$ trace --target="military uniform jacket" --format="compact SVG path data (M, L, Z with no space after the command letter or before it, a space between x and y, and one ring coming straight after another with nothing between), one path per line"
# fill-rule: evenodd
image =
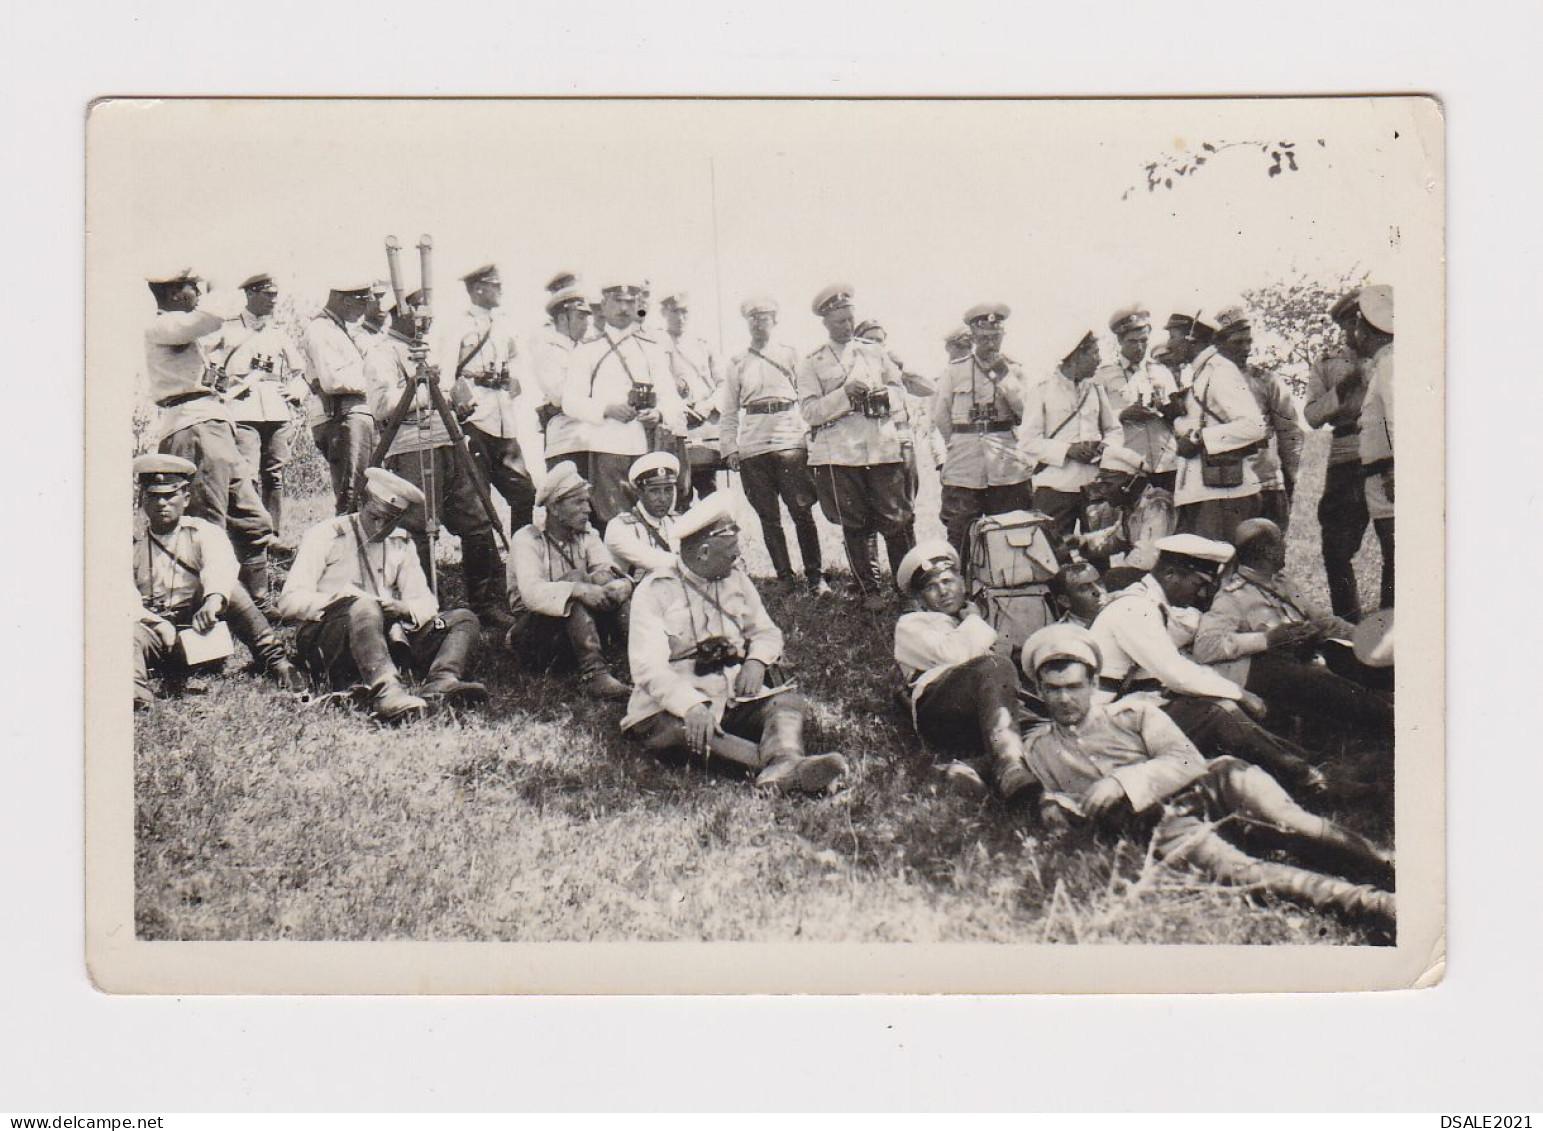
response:
M534 333L531 339L530 359L532 372L546 405L558 411L547 421L544 438L545 453L548 458L588 451L587 425L561 412L569 359L578 344L549 322Z
M305 327L303 344L314 391L327 397L342 396L367 396L368 384L364 371L366 337L361 330L352 330L328 311L324 310ZM309 403L308 420L313 425L331 419L323 396L314 396ZM350 407L350 412L370 413L366 404Z
M1278 377L1261 368L1251 365L1242 370L1261 412L1268 437L1267 447L1251 458L1263 490L1283 490L1288 477L1294 482L1299 468L1303 439L1294 401L1284 384Z
M1393 458L1394 452L1393 431L1393 347L1390 342L1371 358L1366 368L1367 392L1362 410L1359 443L1360 459L1364 466Z
M1248 382L1239 369L1210 346L1195 359L1184 412L1175 425L1180 435L1198 431L1205 451L1214 454L1226 453L1267 439L1264 419ZM1240 498L1258 494L1260 481L1251 461L1244 459L1241 485L1234 487L1207 487L1203 482L1202 457L1178 458L1175 494L1176 505L1181 506L1217 499Z
M625 730L663 711L681 718L696 704L707 704L719 721L731 700L740 665L732 665L716 673L698 675L688 653L709 637L724 637L746 657L772 666L782 658L784 634L771 619L741 562L724 578L715 582L698 577L677 559L669 567L650 574L638 586L632 603L628 650L634 690L621 728Z
M797 354L791 346L769 343L763 350L749 349L730 360L723 387L720 435L723 455L749 458L774 451L789 451L807 448L807 428L798 405L799 394L796 386ZM785 402L790 406L784 411L751 413L744 411L749 405Z
M607 405L626 404L633 385L652 386L664 427L680 438L686 434L685 418L667 354L655 340L630 327L623 332L607 325L599 337L582 344L570 354L564 381L562 412L586 425L589 450L602 453L637 456L649 451L649 439L644 425L639 421L622 422L604 416Z
M513 535L510 542L506 578L511 608L515 613L528 612L558 618L568 615L575 582L564 579L576 570L581 570L587 583L603 585L613 580L626 578L626 572L595 532L587 528L570 541L559 541L546 533L544 523L527 525Z
M226 396L232 419L238 423L287 423L291 418L291 403L302 403L308 392L300 353L287 331L269 316L260 319L244 311L239 317L225 321L217 339L206 345L207 355L221 377L221 387Z
M1237 700L1241 697L1241 687L1220 673L1183 655L1175 640L1170 621L1178 620L1157 580L1149 573L1141 581L1113 596L1102 609L1090 629L1102 655L1101 677L1115 681L1153 679L1169 691L1181 694ZM1114 697L1108 692L1099 693L1105 701Z
M1208 762L1157 704L1143 697L1131 697L1105 705L1095 704L1076 728L1047 722L1031 731L1024 742L1026 761L1051 798L1082 816L1082 799L1096 782L1107 777L1119 782L1135 812L1143 812L1199 780L1207 772Z
M238 582L239 568L232 545L223 529L206 521L185 515L168 535L155 535L147 528L135 537L133 555L134 582L141 602L139 621L148 622L164 619L185 619L211 595L218 595L227 601Z
M528 426L523 419L526 413L534 420L534 410L521 385L521 362L515 336L501 310L491 310L471 304L439 330L437 362L443 376L453 382L457 373L470 384L474 407L469 423L486 434L501 439L519 439ZM489 386L477 382L491 379L507 369L510 385Z
M635 579L655 570L666 568L673 562L679 549L679 541L673 530L675 518L671 514L655 520L640 503L631 509L618 515L608 523L603 541L614 557L626 567Z
M184 428L209 420L231 421L229 409L206 382L207 360L200 341L221 327L224 321L218 314L196 309L192 311L159 311L145 330L146 372L152 398L162 407L158 440ZM194 397L180 404L166 405L168 399L196 394L205 389L210 395Z
M1328 461L1331 466L1348 463L1359 463L1359 425L1363 401L1367 391L1365 375L1361 359L1346 347L1341 346L1332 350L1311 364L1304 414L1308 426L1315 429L1328 424L1334 432Z
M1029 390L1025 401L1019 448L1030 460L1043 465L1032 477L1033 486L1068 492L1079 492L1098 475L1097 462L1081 462L1068 458L1068 448L1075 442L1097 442L1115 446L1120 443L1124 432L1105 391L1092 377L1076 383L1059 366Z
M805 357L797 369L796 384L803 418L810 427L809 465L868 466L900 462L904 412L904 388L899 370L880 347L853 339L841 347L829 341ZM873 419L854 409L845 384L849 378L861 377L873 388L888 387L892 416Z
M662 341L682 404L703 418L703 423L688 427L687 438L691 445L718 450L720 441L720 421L722 409L721 380L717 358L706 339L683 336L677 340L665 334Z
M365 362L365 372L369 390L369 403L376 419L383 427L398 405L409 375L416 373L416 363L411 356L411 343L393 330L378 337L369 350ZM419 384L412 406L403 419L386 457L450 446L452 441L446 426L434 408L427 386ZM448 405L452 387L442 370L438 377L438 384Z
M1309 603L1302 591L1285 576L1268 577L1247 566L1239 566L1228 574L1210 608L1202 615L1193 645L1193 656L1198 662L1211 665L1240 685L1246 685L1250 667L1249 657L1268 649L1265 633L1276 625L1329 622L1335 635L1349 640L1355 630L1351 624Z
M392 599L406 603L412 627L419 628L438 615L438 604L424 574L411 534L398 526L378 542L366 542L357 515L349 514L318 522L303 535L292 566L278 600L279 613L288 620L319 621L330 606L343 596L364 596Z
M999 382L993 381L973 353L948 364L938 382L932 401L932 422L944 437L947 447L941 477L942 485L978 489L1022 483L1030 478L1030 466L1016 450L1016 431L1022 421L1026 394L1021 366L1007 358L1008 370ZM988 412L995 431L972 424L972 413Z
M952 667L987 654L996 642L998 633L973 607L967 606L968 613L962 618L934 610L917 610L905 613L897 621L894 640L894 658L907 682L913 706L926 687Z
M1121 355L1101 366L1091 378L1104 389L1117 416L1132 405L1139 404L1155 412L1160 412L1180 388L1172 372L1164 365L1150 360L1132 364ZM1122 422L1123 446L1140 453L1149 471L1160 473L1172 471L1176 465L1175 439L1172 427L1165 418Z

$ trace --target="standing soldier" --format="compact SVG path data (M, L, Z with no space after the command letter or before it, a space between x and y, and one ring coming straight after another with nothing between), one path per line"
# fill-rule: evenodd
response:
M931 419L945 438L948 453L942 469L940 517L960 561L959 573L969 577L969 528L978 516L1030 508L1032 501L1028 467L1015 449L1014 433L1023 418L1025 395L1023 371L1017 363L1000 352L1009 308L1001 303L984 303L971 308L965 315L966 333L974 348L951 362L938 382Z
M1204 312L1173 314L1166 324L1169 352L1178 364L1190 363L1191 381L1186 392L1185 413L1175 424L1178 457L1175 494L1177 531L1229 543L1239 522L1258 516L1260 506L1260 482L1249 457L1263 446L1267 436L1262 413L1242 372L1213 346L1217 318Z
M616 280L602 287L604 319L599 336L578 346L570 355L564 381L563 412L587 426L590 455L586 478L591 486L595 521L600 530L631 505L625 493L626 472L636 458L650 450L676 450L676 438L686 435L685 416L672 374L670 360L659 343L639 330L637 322L642 303L642 284Z
M151 393L161 411L158 450L187 459L196 466L187 512L227 531L240 563L240 573L255 601L268 599L267 548L275 537L271 519L261 502L252 468L241 454L230 409L207 380L208 366L198 342L221 328L227 316L234 317L244 303L241 295L214 295L200 306L199 277L189 269L158 273L146 280L158 306L155 319L145 330L146 367Z
M1117 310L1108 322L1119 349L1116 358L1098 368L1093 379L1103 387L1123 426L1123 446L1137 452L1150 474L1151 486L1173 493L1176 463L1175 442L1172 424L1183 411L1182 391L1174 372L1155 358L1147 360L1151 324L1149 312L1138 305Z
M1288 530L1293 490L1299 466L1303 440L1291 394L1277 377L1248 361L1252 345L1252 332L1247 311L1239 304L1218 312L1217 350L1235 365L1244 376L1260 410L1268 438L1265 446L1251 459L1261 485L1261 516L1271 519L1283 531Z
M685 506L693 496L702 499L716 490L716 473L724 467L720 439L722 375L717 357L706 339L685 334L690 302L685 293L678 292L665 297L661 303L667 333L663 342L686 418L686 461L683 467L681 506Z
M1355 623L1362 618L1353 562L1370 522L1359 454L1360 416L1367 388L1362 360L1350 344L1349 335L1358 311L1359 290L1353 290L1337 299L1329 314L1341 332L1342 340L1313 362L1310 369L1304 414L1309 428L1331 426L1332 436L1323 491L1317 509L1326 577L1333 613Z
M471 449L490 485L501 494L509 506L512 531L530 523L536 491L529 466L540 454L539 427L531 397L522 396L518 352L514 334L506 325L501 306L501 279L496 265L486 264L462 276L471 304L447 323L440 337L439 365L457 387L459 404L469 404L470 412L465 431Z
M778 580L792 582L794 575L779 509L779 498L792 517L810 593L819 596L831 593L822 571L822 553L813 510L817 496L809 467L806 430L799 408L796 384L797 354L791 346L771 343L770 338L780 308L770 297L745 300L740 309L749 326L750 348L731 359L723 388L722 449L729 467L740 471L745 496L756 513Z
M307 325L304 334L304 347L315 393L309 415L318 449L328 460L335 497L336 514L351 514L359 509L365 469L375 443L376 425L368 399L368 387L364 372L365 334L358 327L372 295L370 283L346 278L332 287L323 311Z
M798 367L796 383L803 418L811 428L809 459L821 508L828 520L842 527L849 563L867 609L881 611L888 603L877 559L877 535L883 534L893 573L914 544L913 515L900 436L891 408L904 394L900 372L879 347L853 340L853 290L848 284L834 284L821 290L812 303L813 312L823 320L830 340L807 356Z
M929 454L935 429L930 424L930 401L936 391L936 385L920 374L908 370L903 361L887 344L888 332L877 319L865 319L854 328L854 337L881 349L901 375L903 394L899 399L898 407L892 406L906 471L908 498L913 511L920 486L919 453Z
M459 538L467 603L483 625L505 627L510 623L502 569L495 544L492 525L476 486L455 457L454 443L425 386L419 384L414 401L400 425L384 458L385 467L425 493L425 507L406 513L401 524L413 537L425 575L431 574L429 524L442 525ZM371 349L365 362L375 418L384 422L393 413L409 380L417 374L420 347L414 338L423 291L406 296L406 308L398 310L388 298L389 330ZM437 381L448 404L453 386L442 371L430 367L426 379Z
M1030 387L1025 398L1019 449L1039 466L1032 476L1034 509L1051 517L1054 535L1063 540L1073 532L1086 501L1086 488L1098 474L1098 465L1105 446L1121 443L1123 429L1103 387L1092 379L1099 366L1099 345L1092 328L1080 324L1049 343L1058 360L1045 378Z
M209 348L237 429L237 445L258 476L263 501L277 535L282 523L283 471L291 459L294 410L303 404L308 390L300 354L288 333L272 318L278 291L270 274L264 273L251 276L240 285L246 296L246 308L237 318L226 321L218 341ZM276 541L272 548L289 554L293 549Z
M545 306L548 322L533 335L530 361L532 372L544 400L537 410L539 422L544 431L543 449L547 466L565 460L583 464L588 462L582 424L561 413L563 387L569 355L586 338L589 325L589 306L582 293L572 288L549 292Z
M1382 561L1380 609L1394 608L1394 470L1393 365L1394 315L1392 287L1385 285L1364 287L1358 298L1353 337L1357 351L1366 362L1367 392L1362 411L1359 449L1369 514L1381 547Z
M135 538L133 553L134 579L140 602L135 635L135 710L146 708L156 699L148 678L151 666L162 667L173 677L182 675L186 668L177 662L178 629L190 628L204 634L222 620L250 651L255 662L289 690L302 690L305 683L288 659L281 642L238 579L238 565L226 533L209 522L186 515L190 483L198 470L191 462L173 455L146 454L135 459L133 466L147 523L144 532Z
M488 698L484 686L462 680L481 635L477 617L466 608L441 612L420 565L409 535L397 526L407 509L424 506L424 494L411 484L384 469L371 467L365 472L361 511L322 521L306 531L279 599L280 612L288 619L302 623L295 641L302 662L320 682L340 691L362 681L371 690L373 712L384 721L398 721L423 712L429 699L477 703ZM424 678L420 695L411 694L402 684L400 663Z
M359 321L358 328L366 337L366 346L385 332L388 318L388 307L387 296L390 284L386 281L377 279L371 284L369 299L364 312Z

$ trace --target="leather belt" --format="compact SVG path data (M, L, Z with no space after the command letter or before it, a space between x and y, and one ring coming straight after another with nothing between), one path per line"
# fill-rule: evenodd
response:
M1336 438L1345 438L1359 435L1360 428L1359 424L1335 425L1332 430L1332 436Z
M1368 478L1383 474L1393 469L1394 461L1392 456L1362 465L1362 476Z
M789 411L794 407L795 402L788 400L772 400L752 403L745 406L744 410L747 414L760 415L781 413Z
M1003 433L1012 431L1016 426L1012 420L1008 419L973 422L965 422L953 425L957 431L980 435L990 433Z

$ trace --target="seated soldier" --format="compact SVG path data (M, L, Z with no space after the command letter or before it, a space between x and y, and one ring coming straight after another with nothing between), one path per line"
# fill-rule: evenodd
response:
M626 482L636 496L634 506L611 520L604 533L605 545L636 581L652 570L668 567L674 562L679 543L673 532L674 517L671 512L675 501L680 471L680 461L673 453L652 452L638 458L629 468Z
M148 678L151 666L163 669L172 681L183 679L188 670L178 646L178 629L189 628L205 634L223 619L257 662L289 690L303 690L305 681L287 658L280 640L238 579L239 567L231 544L224 531L212 523L185 515L197 466L190 461L174 455L147 454L134 459L133 471L141 490L141 505L148 522L146 531L135 539L133 558L134 580L141 604L135 631L135 709L147 708L156 700Z
M946 746L985 750L990 756L989 772L1001 797L1009 801L1036 783L1026 767L1019 729L1025 714L1018 701L1018 673L1011 659L993 649L998 635L967 599L957 551L946 541L918 544L901 561L896 584L920 606L900 616L895 628L894 657L908 683L914 726L924 740ZM951 777L960 778L979 771L967 764L947 768Z
M1091 626L1107 597L1099 570L1088 561L1072 561L1063 565L1047 584L1055 607L1060 613L1057 623L1070 623L1086 628Z
M429 699L466 704L486 701L484 686L461 680L480 638L480 625L474 613L462 608L441 613L426 580L411 536L398 525L408 508L424 506L424 493L403 478L379 468L366 469L362 509L320 522L304 533L278 603L282 616L301 623L296 643L301 662L318 681L340 691L362 682L372 690L372 711L384 721L398 721L423 712ZM422 697L409 693L403 684L398 663L423 677Z
M625 699L632 690L609 672L604 647L625 641L633 583L589 524L591 489L571 462L563 461L549 471L537 495L536 505L545 509L545 519L521 528L511 539L508 586L514 622L506 637L506 644L528 664L541 670L576 664L586 693L602 699Z
M1372 730L1391 738L1393 723L1392 701L1363 685L1374 676L1356 661L1349 644L1356 628L1311 603L1285 574L1286 545L1284 534L1274 521L1260 518L1240 523L1234 535L1238 565L1224 580L1217 596L1201 619L1192 649L1195 660L1210 665L1267 702L1273 718L1277 713ZM1337 647L1329 638L1346 642Z
M1076 626L1054 625L1038 631L1024 644L1024 667L1052 718L1025 739L1028 764L1046 790L1040 802L1042 824L1052 829L1075 821L1116 828L1144 813L1156 817L1154 855L1170 865L1185 863L1224 882L1255 887L1322 909L1331 909L1391 932L1395 923L1394 859L1356 833L1305 810L1264 770L1228 755L1208 762L1169 717L1145 696L1134 696L1099 706L1094 701L1103 660L1092 634ZM1243 831L1250 845L1289 850L1332 874L1259 859L1220 836L1220 829Z
M1210 667L1198 664L1180 651L1192 641L1198 617L1191 623L1178 611L1207 609L1222 566L1232 558L1233 546L1191 534L1177 534L1158 541L1158 562L1139 582L1109 597L1090 629L1103 659L1099 682L1106 701L1134 692L1151 692L1189 739L1208 755L1234 754L1257 764L1294 787L1321 789L1326 781L1305 750L1257 725L1267 711L1262 700Z
M738 534L726 493L715 493L686 512L675 524L682 544L678 559L668 567L650 573L637 587L628 652L636 686L621 726L625 734L659 756L697 756L710 765L713 759L755 772L755 784L785 791L824 793L849 772L846 758L836 753L806 756L803 739L806 702L790 685L767 687L767 671L780 660L785 637L769 616L739 557Z

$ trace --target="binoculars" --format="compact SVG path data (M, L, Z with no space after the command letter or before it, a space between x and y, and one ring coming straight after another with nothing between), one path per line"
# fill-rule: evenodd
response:
M476 379L475 383L486 388L499 388L508 386L510 379L509 366L505 363L494 367L490 366Z
M274 372L274 359L270 356L253 355L250 363L249 372L263 371L270 374Z
M973 403L970 407L969 420L970 424L990 424L994 418L994 406L989 403Z
M727 638L720 636L713 636L702 640L694 651L694 672L698 675L705 675L717 673L731 666L741 665L745 658L742 652Z
M629 390L627 403L630 408L640 411L657 408L657 392L652 384L635 383Z
M881 387L865 391L849 390L849 396L853 403L854 409L867 418L881 419L888 418L892 412L889 392L887 388Z

